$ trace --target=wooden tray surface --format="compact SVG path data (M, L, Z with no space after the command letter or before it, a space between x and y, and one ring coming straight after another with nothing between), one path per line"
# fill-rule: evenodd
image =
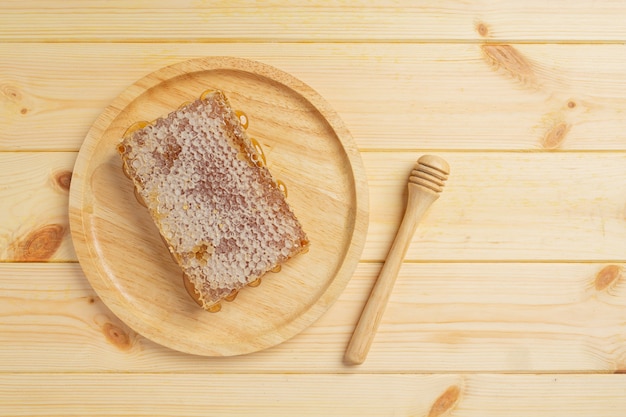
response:
M70 190L70 226L77 255L86 276L105 304L121 319L143 336L170 348L199 355L222 356L250 353L276 345L296 335L320 317L340 295L356 267L364 245L368 219L368 190L361 159L351 136L339 117L318 93L292 76L262 63L231 57L209 57L187 61L161 69L139 80L118 96L93 124L78 155ZM227 95L234 109L242 111L249 117L248 134L262 145L272 175L286 184L290 204L311 240L310 251L292 259L277 273L268 273L259 287L243 289L233 302L225 303L220 313L208 313L197 306L184 289L181 270L172 260L147 212L135 199L131 182L123 174L116 146L126 129L136 121L153 120L170 112L186 101L194 100L206 89L220 89Z

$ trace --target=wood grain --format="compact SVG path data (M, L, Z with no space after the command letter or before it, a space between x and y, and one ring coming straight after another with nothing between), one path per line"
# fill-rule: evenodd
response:
M617 85L626 84L626 46L594 44L516 44L512 45L379 43L355 44L314 43L274 44L254 43L200 44L195 43L91 44L20 44L0 43L3 64L0 79L0 150L78 150L94 120L115 97L138 79L164 66L203 56L230 55L254 59L279 68L309 84L329 102L345 122L360 150L523 150L542 151L565 150L624 150L626 99ZM371 105L384 99L384 105Z
M368 226L368 189L361 159L350 134L337 114L316 92L295 78L270 66L230 57L191 60L164 68L139 80L120 95L94 123L77 158L69 199L69 215L74 247L87 277L98 294L112 311L137 332L168 347L197 355L218 356L240 355L268 348L294 336L323 314L343 290L360 258ZM294 257L273 277L265 276L259 289L241 291L233 303L223 304L219 314L210 314L200 309L183 288L179 266L171 260L148 214L136 200L131 182L124 177L117 147L125 131L137 122L154 120L171 112L183 103L198 99L205 90L221 89L235 111L243 111L250 122L246 133L263 145L268 168L274 177L286 184L289 191L287 200L306 232L310 247L306 255Z
M535 0L525 2L523 7L508 2L495 4L486 0L468 2L428 0L417 3L409 0L383 1L341 1L329 3L324 1L267 2L251 6L248 1L234 0L227 3L215 0L177 2L172 0L122 2L99 0L86 3L76 0L52 5L44 0L23 3L18 0L6 0L2 2L3 12L0 16L0 40L7 42L53 41L58 42L152 42L165 41L224 42L261 41L319 42L328 41L344 42L417 41L453 42L482 40L557 41L575 42L586 41L624 41L626 33L622 23L626 16L626 8L621 2L584 0L573 3L562 0L547 3Z
M624 188L626 114L626 3L612 0L551 1L361 0L265 2L202 0L0 0L0 416L362 415L447 416L622 416L626 407L626 285L626 192ZM83 274L68 236L68 188L76 154L94 121L121 91L157 69L189 59L210 56L236 56L272 65L309 84L329 102L349 128L363 157L371 193L370 227L361 263L336 303L313 325L295 337L271 349L235 358L201 358L170 350L138 335L106 308ZM455 171L436 209L425 217L409 249L366 363L357 369L343 366L342 355L399 224L404 205L404 179L416 156L436 152L449 160Z
M430 212L422 222L407 253L407 260L426 261L491 260L496 261L545 261L562 260L579 261L620 260L624 258L624 244L626 237L626 189L622 186L626 175L626 154L621 152L597 153L458 153L440 153L454 167L455 173L447 183L445 192L437 203L437 210ZM400 221L405 197L403 180L411 168L412 161L420 154L405 152L384 153L363 153L371 193L370 228L362 259L382 261Z
M76 156L74 152L49 154L41 153L0 153L0 240L0 259L5 260L31 262L76 259L70 236L67 203L72 170Z
M626 260L623 247L626 236L626 191L622 185L626 174L626 154L619 152L578 153L442 152L443 156L454 166L455 175L449 182L436 210L425 217L407 253L408 261L565 261L622 262ZM0 252L3 261L17 261L12 245L47 224L67 224L68 194L53 181L54 173L63 173L72 167L77 154L64 152L36 153L0 153L0 162L6 169L0 177ZM405 198L405 182L414 162L423 152L363 152L362 156L371 194L369 227L362 260L382 261L388 251L404 210ZM68 233L63 235L61 246L47 259L57 261L77 261Z
M621 417L626 403L626 375L620 375L457 375L282 375L260 374L245 375L185 374L100 374L54 375L37 373L28 375L0 375L0 400L4 405L0 410L0 416L22 417L26 416L109 415L170 417L215 415L246 416L255 414L278 416L387 416L391 415L436 417L449 415L460 416L579 416L600 415L608 417ZM441 397L456 392L456 398Z
M624 372L626 368L626 279L625 264L543 263L424 263L407 263L402 266L385 313L365 363L357 368L343 366L343 354L366 299L382 264L361 263L339 300L314 325L292 339L271 349L235 358L215 358L204 360L157 345L134 332L107 309L94 292L77 264L18 264L0 263L0 372L185 372L248 373L252 372L323 373L495 372Z

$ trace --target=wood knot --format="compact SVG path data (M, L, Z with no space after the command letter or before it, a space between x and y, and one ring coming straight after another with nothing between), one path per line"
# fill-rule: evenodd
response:
M61 171L53 174L53 180L56 187L63 191L69 191L71 183L72 176L72 172L65 170L66 171Z
M488 26L484 23L482 22L478 22L476 26L476 30L480 36L484 37L488 37L489 35L489 30Z
M66 227L60 224L50 224L33 231L13 244L13 249L15 261L22 262L39 262L49 260L59 248L61 244L66 231Z
M597 291L602 291L608 288L620 279L622 274L622 267L617 265L608 265L602 269L598 272L594 281L594 286Z
M22 98L22 94L18 88L10 84L3 84L1 85L0 86L0 93L1 93L11 101L14 102L19 102Z
M110 322L106 322L102 327L102 331L108 342L109 342L121 350L128 350L131 346L130 338L128 334L125 330L118 326Z
M541 141L541 145L546 149L555 149L561 145L570 129L571 125L565 122L560 122L551 128L544 136Z
M576 102L572 100L569 100L567 104L567 107L571 109L574 109L576 106Z
M458 402L460 396L461 390L459 386L453 385L446 390L441 396L439 396L433 404L427 417L437 417L442 416L450 411L455 407Z
M532 84L535 80L535 76L533 68L530 62L516 49L512 46L507 44L486 44L481 46L484 55L488 63L496 69L502 69L514 78L526 83Z

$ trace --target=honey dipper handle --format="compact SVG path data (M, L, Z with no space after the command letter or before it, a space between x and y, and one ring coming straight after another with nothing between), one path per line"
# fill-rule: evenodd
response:
M444 160L436 156L426 155L419 159L409 178L407 207L399 229L379 275L376 281L353 334L344 357L346 363L354 365L363 363L366 358L390 296L398 273L418 224L432 203L438 199L449 171L449 166Z

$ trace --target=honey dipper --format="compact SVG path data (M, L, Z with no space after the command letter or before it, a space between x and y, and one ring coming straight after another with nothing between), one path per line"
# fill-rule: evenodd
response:
M403 260L418 224L427 210L439 197L449 173L449 164L439 156L425 155L419 158L408 179L408 198L406 210L400 226L382 269L376 281L353 334L344 357L346 363L356 365L364 362L369 350L385 309Z

